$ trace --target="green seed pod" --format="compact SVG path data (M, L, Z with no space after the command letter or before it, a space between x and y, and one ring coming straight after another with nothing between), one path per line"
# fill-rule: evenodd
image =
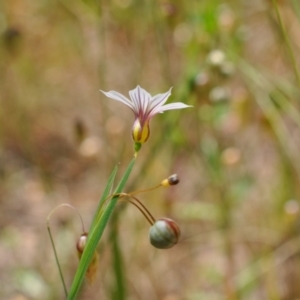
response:
M173 220L167 218L163 218L158 220L150 227L149 233L150 243L155 247L159 249L167 249L172 247L176 244L178 243L180 236L180 230L178 226Z

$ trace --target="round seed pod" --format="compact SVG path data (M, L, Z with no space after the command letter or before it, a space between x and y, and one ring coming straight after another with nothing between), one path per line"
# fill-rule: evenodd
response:
M172 185L177 185L179 182L180 181L178 175L176 174L172 174L174 175L171 175L168 179L169 184Z
M167 187L171 186L176 185L180 182L179 178L177 174L174 174L168 177L168 178L163 180L161 183L162 186Z
M149 233L150 243L155 247L159 249L167 249L172 247L176 244L178 243L180 236L180 231L179 226L172 220L167 218L163 218L158 220L150 227Z
M85 246L86 245L87 237L88 233L84 233L86 232L82 233L80 237L78 239L76 245L77 250L78 254L78 255L80 258L82 254Z
M97 251L95 251L93 255L93 257L90 263L86 272L86 278L87 278L89 283L93 283L96 277L98 269L98 265L99 259ZM76 245L77 250L78 258L81 259L84 249L86 245L88 233L85 232L81 234L81 235L78 239Z

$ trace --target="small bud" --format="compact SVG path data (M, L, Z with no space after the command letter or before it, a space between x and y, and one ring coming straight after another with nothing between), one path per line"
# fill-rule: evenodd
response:
M139 119L136 119L133 125L132 132L132 137L135 143L139 143L141 144L145 143L148 139L150 135L150 127L148 122L144 124L141 124Z
M96 277L98 268L98 264L99 260L97 251L94 252L93 257L86 272L86 276L89 282L89 283L93 283ZM78 256L80 260L86 245L88 233L85 232L81 234L81 235L78 239L76 245Z
M158 220L150 227L149 234L150 242L155 248L162 249L167 249L172 247L176 244L178 243L180 236L180 230L178 226L173 220L167 218L163 218Z
M161 183L162 186L166 187L174 185L176 185L180 182L179 178L177 174L174 174L168 177L168 178L163 180Z
M84 248L86 244L87 238L88 233L84 232L85 233L82 233L80 237L79 237L77 241L76 246L78 253L79 258L80 258L83 252Z
M177 174L172 174L174 175L169 176L168 181L170 185L176 185L180 182L179 178Z

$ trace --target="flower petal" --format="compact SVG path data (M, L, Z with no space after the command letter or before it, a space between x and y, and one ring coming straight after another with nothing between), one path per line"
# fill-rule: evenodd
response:
M144 115L146 112L148 108L148 106L151 100L151 95L145 90L138 85L136 88L130 91L129 92L130 97L133 102L136 109L136 113L141 113Z
M150 107L151 110L155 108L155 107L162 106L167 100L171 94L172 87L171 87L168 92L162 94L158 94L153 97L152 96Z
M149 117L153 117L155 114L159 113L163 113L165 111L170 110L181 109L191 107L193 106L187 105L186 104L179 102L175 102L177 103L171 103L163 106L157 107L153 110L152 109L151 116Z
M103 92L105 91L100 90L103 94L112 99L117 101L121 102L126 105L135 112L134 107L134 106L132 102L127 98L121 94L115 91Z

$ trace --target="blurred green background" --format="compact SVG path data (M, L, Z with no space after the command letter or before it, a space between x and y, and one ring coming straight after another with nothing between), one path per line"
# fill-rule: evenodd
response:
M125 95L139 84L153 95L165 92L173 85L171 102L179 101L193 105L192 109L167 112L153 118L150 139L142 148L126 191L154 186L173 173L179 173L181 184L168 189L160 189L144 194L139 198L156 217L171 217L181 226L182 241L171 250L156 250L148 241L149 224L134 206L118 205L116 228L108 228L99 246L98 274L93 284L85 284L78 299L149 300L254 299L295 300L300 298L300 194L299 185L300 163L299 159L300 139L300 75L298 66L300 42L300 5L298 0L233 0L229 1L213 0L146 0L78 1L58 0L49 1L12 0L0 1L0 299L17 300L54 300L63 298L63 291L46 227L47 214L60 203L70 203L79 210L87 231L99 199L113 166L120 162L119 177L134 153L130 134L134 116L128 108L105 97L99 90L115 90ZM72 210L61 208L52 216L51 225L66 282L70 287L78 262L75 245L82 231L80 221Z

